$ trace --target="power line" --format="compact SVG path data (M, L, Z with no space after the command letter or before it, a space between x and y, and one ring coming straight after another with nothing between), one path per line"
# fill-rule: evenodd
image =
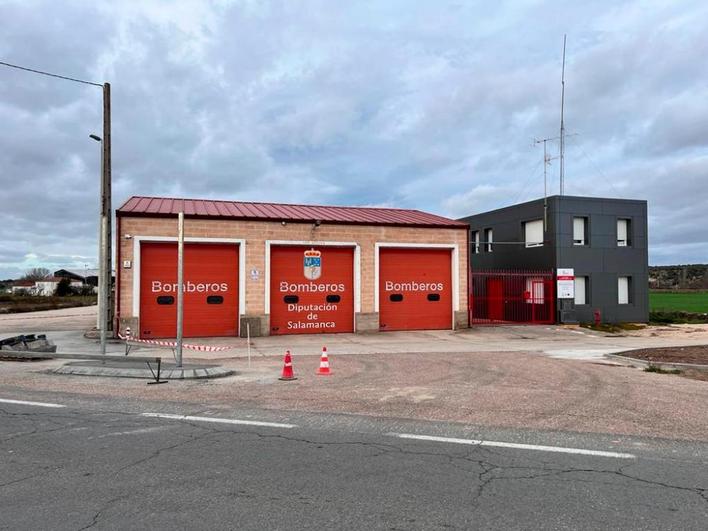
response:
M0 65L39 74L80 83L99 87L103 87L103 84L93 82L70 77L64 76L30 68L8 63L6 62L0 61Z
M614 185L611 179L607 175L595 162L587 152L578 144L574 146L580 151L582 156L586 159L605 180L606 184L608 184L617 195L618 196L622 195Z

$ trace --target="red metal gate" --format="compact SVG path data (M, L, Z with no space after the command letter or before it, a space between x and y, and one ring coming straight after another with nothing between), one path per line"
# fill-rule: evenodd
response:
M555 284L552 270L480 270L471 272L470 279L470 324L524 323L529 324L551 324L555 322L554 302L555 298Z

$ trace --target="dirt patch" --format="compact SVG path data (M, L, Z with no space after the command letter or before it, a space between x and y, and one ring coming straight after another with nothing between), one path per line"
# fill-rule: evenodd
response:
M67 296L63 297L53 296L20 296L2 295L0 298L0 314L11 314L72 308L95 305L96 303L96 296Z
M636 350L623 353L620 355L650 362L665 363L680 363L708 365L708 345L700 346L670 347L653 348Z
M700 346L669 347L642 349L621 353L622 356L643 360L652 363L682 363L708 366L708 345ZM708 381L708 370L686 369L682 369L674 373L684 377L702 381Z

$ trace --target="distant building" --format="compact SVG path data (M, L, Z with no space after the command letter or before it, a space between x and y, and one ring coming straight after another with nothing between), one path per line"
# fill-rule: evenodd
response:
M63 277L52 276L39 280L35 281L35 292L34 294L42 296L50 296L54 294L58 285L63 279ZM70 286L73 288L80 288L85 284L80 280L70 280Z
M12 285L10 289L12 294L36 294L35 281L33 280L16 280Z
M71 280L76 280L88 285L94 286L98 286L98 269L71 270L61 269L53 273L55 277L69 278Z
M647 201L564 196L547 197L545 209L543 199L532 201L462 218L470 227L470 262L473 275L475 270L546 270L556 272L560 269L573 269L574 297L556 299L556 321L561 323L592 322L598 310L603 322L647 322L649 317L648 288ZM498 312L504 317L503 303L515 294L500 293L501 301L496 301ZM536 297L527 288L525 296L531 298Z

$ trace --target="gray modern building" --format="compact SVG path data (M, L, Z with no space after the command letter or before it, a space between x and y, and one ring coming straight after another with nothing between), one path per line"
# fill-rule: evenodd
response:
M545 199L540 199L462 218L470 227L470 263L472 271L517 270L557 271L561 269L572 269L574 274L574 298L558 298L555 305L556 321L561 323L592 322L598 310L603 322L647 322L649 316L648 279L647 201L563 196L552 196Z

